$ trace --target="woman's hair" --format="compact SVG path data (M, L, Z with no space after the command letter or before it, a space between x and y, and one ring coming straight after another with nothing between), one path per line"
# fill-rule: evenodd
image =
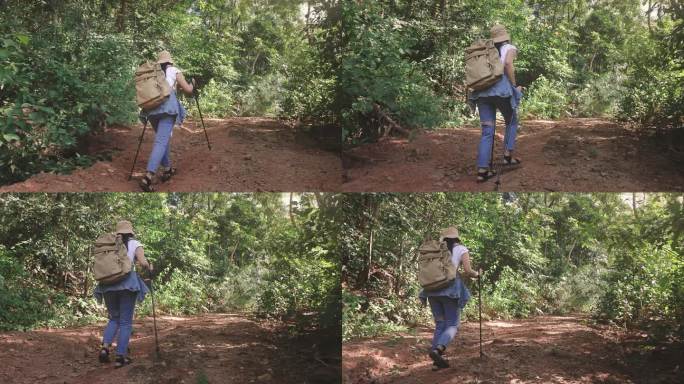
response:
M163 63L162 62L161 67L165 74L166 72L166 71L169 66L173 66L172 63L166 62L167 63Z
M128 234L121 234L122 236L122 241L128 251L128 242L133 239L135 238L134 234L126 233Z
M444 240L446 243L448 250L451 252L455 244L460 244L461 242L459 238L445 238Z
M495 46L499 52L499 55L501 55L501 50L502 46L506 44L510 44L510 41L508 40L505 41L497 43L495 43Z

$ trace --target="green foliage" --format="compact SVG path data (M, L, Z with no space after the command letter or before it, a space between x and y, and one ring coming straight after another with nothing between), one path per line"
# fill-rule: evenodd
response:
M550 80L542 75L530 86L529 93L524 102L521 108L520 113L522 117L531 117L556 119L561 117L565 117L567 109L567 92L562 82L555 80Z
M74 324L84 324L99 319L100 314L97 310L94 301L78 297L71 297L31 278L30 274L25 271L19 261L12 258L4 247L0 245L0 330L27 330L37 327L56 327Z
M368 136L377 138L377 123L368 119L376 105L383 109L402 125L430 128L436 126L444 121L440 107L443 102L432 90L428 78L420 71L418 63L412 62L411 55L416 53L413 47L418 43L417 38L399 19L382 16L381 7L369 2L349 3L343 10L343 22L348 43L344 48L344 55L338 75L342 94L338 97L350 103L349 108L342 111L343 139L356 143Z
M131 45L127 39L116 36L102 36L93 33L79 39L78 45L71 42L76 36L66 34L64 40L55 42L52 35L35 35L26 40L29 36L15 33L1 37L3 48L9 48L9 54L1 65L16 69L11 73L0 77L0 88L4 89L0 102L0 166L5 170L0 176L0 184L22 179L40 170L57 170L70 167L63 160L68 157L72 166L89 164L74 157L80 141L89 133L110 124L131 123L135 109L133 89L130 84L132 62ZM110 57L107 67L99 64L103 56ZM30 39L31 49L25 49Z
M346 194L339 210L339 220L345 228L341 232L342 264L344 288L344 338L364 337L431 322L428 310L420 307L418 296L416 251L427 236L435 237L443 227L457 225L475 268L483 267L483 317L488 318L528 317L543 314L586 314L621 325L643 328L657 338L682 331L682 246L684 202L679 194L559 194L554 193L484 194L435 193L431 194ZM477 318L478 284L466 279L473 298L464 311L464 319Z
M510 267L506 266L502 270L494 290L489 298L488 305L493 311L504 318L513 317L526 317L531 314L539 300L539 288L531 281L529 277L519 272L513 271Z
M266 265L261 291L257 299L258 314L262 316L294 321L294 327L299 330L314 326L320 326L324 328L337 328L340 323L339 261L337 248L336 227L333 219L334 209L330 206L331 202L323 202L326 206L320 211L316 212L305 204L299 204L297 208L303 220L298 223L300 230L297 237L284 237L276 241L281 249L298 249L305 257L294 258L282 255Z
M579 267L574 267L568 270L556 281L551 280L546 284L541 284L541 294L543 297L543 302L541 308L542 312L564 315L578 313L592 313L596 310L599 298L601 297L605 288L605 284L601 283L597 284L597 281L601 282L605 281L604 271L600 264L595 265L586 265Z
M404 331L408 328L400 322L392 321L387 315L396 312L398 308L416 308L404 305L399 301L390 299L385 299L377 298L369 302L367 298L344 290L343 295L343 340L359 337L370 337Z
M625 78L622 74L618 72L602 74L586 82L581 89L574 89L570 97L575 103L571 107L571 114L575 116L586 117L609 117L616 116L619 111L619 103L624 94L627 90L624 85Z
M152 284L155 292L156 308L160 313L167 313L173 315L187 315L208 312L210 309L208 299L209 288L204 277L196 275L180 270L174 270L168 277L160 275L161 284ZM142 308L142 313L151 314L151 300L145 300L146 306Z
M637 35L630 40L631 48L628 53L632 63L627 69L628 73L628 78L625 85L628 90L620 101L620 117L650 126L663 126L682 127L684 123L684 92L681 85L684 80L684 65L679 57L673 56L671 46L665 42L672 24L665 24L664 31L658 34L661 40L655 44L650 41L649 36Z
M124 218L132 221L147 258L158 272L153 281L157 312L178 315L227 311L249 311L287 321L295 321L295 331L340 327L339 266L329 197L295 193L288 204L280 194L211 194L6 194L0 197L0 274L0 329L27 329L44 326L62 326L85 323L101 318L105 311L92 297L94 286L89 249L96 237L106 231L111 231L115 222ZM151 295L138 308L138 315L149 315L152 311Z
M593 1L505 1L501 0L448 2L432 0L347 2L342 6L342 37L334 42L341 48L337 58L340 81L335 111L345 129L344 142L352 146L377 139L390 123L369 106L378 101L381 109L406 128L431 128L445 123L462 124L468 114L463 64L464 51L475 38L489 37L489 28L496 23L505 25L512 36L512 43L518 47L518 57L515 63L517 83L529 88L528 97L523 100L521 113L526 117L559 118L567 116L620 117L648 125L682 126L682 90L682 11L675 1L659 2L656 11L646 14L647 10L639 0L597 2ZM400 99L402 94L419 96ZM401 111L411 111L408 117Z
M168 49L187 79L194 78L199 86L203 111L207 117L260 116L295 118L305 115L311 120L327 122L330 118L327 105L334 77L322 58L321 27L325 21L325 3L294 1L265 2L259 1L182 1L160 7L156 1L91 2L79 0L66 2L28 4L18 1L4 1L0 24L0 185L22 180L40 171L68 172L77 167L89 165L95 160L82 155L88 136L112 125L128 125L138 120L133 80L135 67L145 60L154 59L160 49ZM193 100L184 101L192 117L198 116ZM295 83L304 79L291 78L300 74L307 74L303 86ZM310 9L305 18L301 13L304 2Z

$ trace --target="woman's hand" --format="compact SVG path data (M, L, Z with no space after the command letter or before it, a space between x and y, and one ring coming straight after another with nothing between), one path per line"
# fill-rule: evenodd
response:
M479 268L478 271L478 276L476 277L480 278L481 278L481 277L483 273L483 269L481 268Z
M139 260L139 265L143 268L149 271L151 271L151 267L152 268L150 264L147 260Z

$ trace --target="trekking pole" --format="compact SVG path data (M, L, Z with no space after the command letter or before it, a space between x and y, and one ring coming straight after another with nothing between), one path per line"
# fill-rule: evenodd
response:
M497 166L497 171L496 169L497 177L495 183L495 187L494 191L497 192L498 192L501 184L501 175L503 171L503 169L502 162L499 162Z
M198 100L197 93L194 93L193 95L196 102L196 104L200 117L202 125L205 135L207 142L207 144L210 151L211 149L211 147L206 128L204 123L203 118Z
M140 137L138 146L135 154L134 161L129 174L128 181L130 181L136 164L138 155L139 153L146 129L148 122L148 121L147 117L144 117L144 125L142 133Z
M479 311L479 339L480 355L480 359L484 356L482 348L482 302L481 298L482 294L481 281L481 276L482 275L478 276L478 289Z
M155 296L154 291L153 282L154 276L152 272L150 270L150 288L152 299L153 321L154 331L156 350L156 358L160 358L161 355L160 350L158 338L158 334L156 320Z

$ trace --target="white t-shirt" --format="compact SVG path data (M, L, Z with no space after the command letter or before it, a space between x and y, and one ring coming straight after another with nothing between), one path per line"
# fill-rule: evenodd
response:
M505 60L507 55L509 51L517 51L517 47L511 44L504 44L501 48L500 55L500 59L502 64L505 64Z
M177 79L177 74L181 71L176 68L176 67L172 66L168 66L166 70L166 80L170 87L171 87L172 91L175 91Z
M458 269L461 262L461 259L464 254L469 252L467 248L464 246L459 244L455 244L453 248L451 254L452 254L451 259L452 262L456 267Z
M138 241L134 239L130 239L127 245L127 255L129 259L133 262L135 261L135 252L137 248L142 247L142 244Z

